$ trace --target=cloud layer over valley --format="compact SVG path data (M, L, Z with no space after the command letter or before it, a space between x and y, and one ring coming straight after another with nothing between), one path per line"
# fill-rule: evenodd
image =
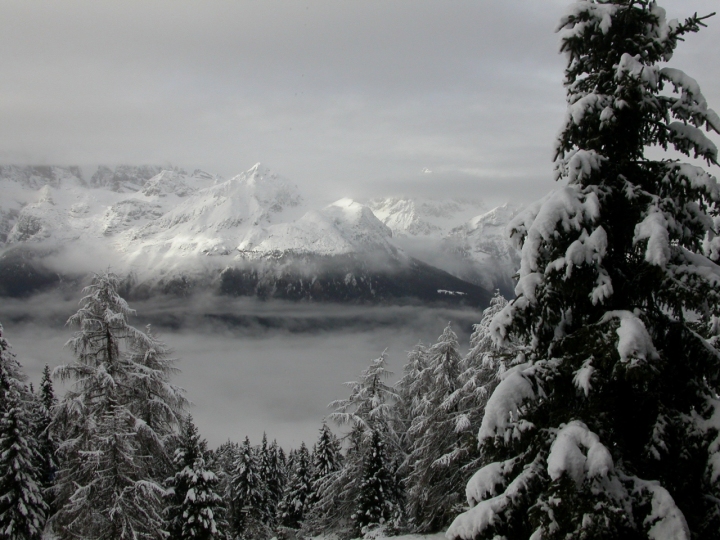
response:
M415 306L356 306L258 301L250 299L218 299L207 294L188 299L162 298L130 303L139 315L129 321L138 328L151 323L167 344L174 349L181 372L175 380L194 404L191 411L204 436L215 446L229 438L240 441L246 434L256 443L264 431L287 447L314 440L330 401L346 397L347 390L342 383L356 379L361 371L387 347L391 370L400 375L407 351L419 341L432 343L450 320L466 348L472 325L480 320L480 313L472 310L438 309ZM21 300L4 299L0 305L0 319L5 329L5 334L32 381L37 385L44 363L54 366L72 360L71 352L62 347L75 330L62 325L77 308L78 297L53 292Z

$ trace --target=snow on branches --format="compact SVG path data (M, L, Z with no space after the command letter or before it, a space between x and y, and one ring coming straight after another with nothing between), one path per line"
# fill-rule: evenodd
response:
M556 143L555 173L560 187L510 222L507 232L522 254L515 299L496 314L488 329L496 346L517 342L522 353L512 362L489 399L478 435L482 459L486 463L466 487L471 508L456 518L446 535L451 539L483 540L496 537L541 539L618 537L681 538L714 539L720 526L720 441L716 402L720 389L720 355L715 322L720 315L720 189L716 178L699 167L672 159L652 160L645 156L648 147L670 148L717 165L717 146L703 130L720 133L718 115L709 107L696 81L678 69L657 65L669 59L682 36L698 31L706 18L695 15L681 22L666 19L665 11L651 0L583 0L573 3L559 24L561 50L566 56L567 115Z

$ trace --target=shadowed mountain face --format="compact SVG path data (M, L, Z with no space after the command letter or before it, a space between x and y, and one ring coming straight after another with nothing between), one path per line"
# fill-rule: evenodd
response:
M459 279L441 270L414 259L403 261L391 259L382 265L368 261L355 255L327 256L304 256L300 260L293 256L283 255L269 267L252 265L236 268L229 268L222 272L219 290L224 294L293 300L304 300L342 302L381 302L396 301L484 306L488 304L491 295L487 290Z
M245 296L266 299L345 303L415 303L483 307L487 305L491 296L489 291L415 259L408 260L368 258L354 254L333 256L310 254L300 255L279 252L274 257L242 262L235 266L202 275L174 274L171 278L140 282L130 274L124 282L124 293L129 299L146 298L159 294L185 296L202 291L237 297ZM50 254L23 247L10 250L0 255L0 296L20 298L55 288L79 289L85 280L82 274L62 275L47 267L43 260Z
M42 262L42 256L47 253L24 247L20 247L0 253L0 297L6 297L21 298L56 287L60 284L61 280L59 275L46 267Z
M327 302L413 302L484 306L497 285L505 287L514 268L512 254L497 233L513 212L495 212L491 218L475 219L450 229L454 219L465 219L474 208L456 203L428 204L364 204L345 198L318 209L311 206L292 183L258 165L228 180L198 170L190 174L178 168L138 167L99 168L88 185L77 168L0 167L0 288L0 296L23 296L60 285L74 287L88 274L110 269L126 278L127 294L141 298L159 293L186 295L202 289L226 295ZM427 248L423 257L405 249L408 235L415 235ZM431 227L417 227L413 209L422 208L421 218L441 220ZM409 222L406 233L397 228ZM477 225L492 222L492 227Z

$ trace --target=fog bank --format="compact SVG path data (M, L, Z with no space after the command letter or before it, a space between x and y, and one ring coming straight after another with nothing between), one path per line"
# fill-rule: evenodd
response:
M187 396L193 403L191 411L203 435L213 447L229 439L239 441L246 435L258 443L264 431L285 447L297 446L302 441L313 443L330 401L349 395L344 382L356 380L362 370L387 348L390 370L401 374L407 351L419 341L432 344L450 320L466 350L472 324L479 321L481 314L475 311L414 306L349 306L234 299L205 295L189 299L158 298L130 304L139 314L129 322L135 326L151 324L173 350L181 373L173 381L187 390ZM33 383L38 383L45 362L52 367L73 360L70 352L63 347L74 331L63 323L77 308L78 299L51 293L20 300L4 299L0 303L0 320L5 328L5 334ZM56 383L59 393L63 387Z

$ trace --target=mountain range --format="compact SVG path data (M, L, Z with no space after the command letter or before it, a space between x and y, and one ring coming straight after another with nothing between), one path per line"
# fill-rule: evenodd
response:
M490 209L475 201L434 201L403 197L379 197L364 201L342 199L323 206L307 200L296 185L259 164L229 180L200 170L190 173L178 167L140 166L99 167L87 182L78 167L29 166L0 166L0 296L21 296L62 283L73 285L89 273L110 269L126 278L127 295L186 294L201 288L225 294L318 301L411 301L485 305L495 288L512 295L512 277L519 265L518 255L505 239L504 228L517 209L507 205Z

